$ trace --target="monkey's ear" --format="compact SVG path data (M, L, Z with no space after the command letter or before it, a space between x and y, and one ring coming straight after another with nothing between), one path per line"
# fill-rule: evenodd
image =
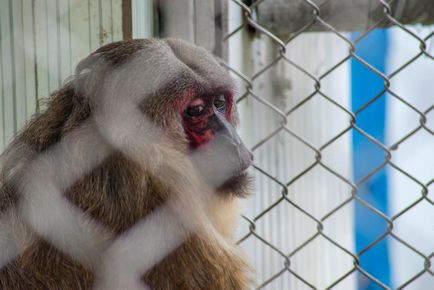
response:
M102 65L100 65L104 60L103 54L98 52L94 52L79 62L75 69L74 84L74 89L77 95L84 97L89 97L93 92L92 83L96 84L99 82L94 78L98 78L100 81L103 77L102 74L103 70L97 69ZM100 72L95 72L98 70Z
M79 76L88 72L91 70L101 57L101 54L96 52L89 55L89 56L80 61L76 67L75 71L75 75L78 76Z

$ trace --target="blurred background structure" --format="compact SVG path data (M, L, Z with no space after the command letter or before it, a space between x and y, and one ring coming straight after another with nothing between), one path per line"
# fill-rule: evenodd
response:
M260 289L434 289L434 5L433 0L261 0L257 1L225 0L202 1L198 0L109 0L0 0L0 152L31 115L44 109L44 100L74 73L74 67L79 61L101 45L126 38L179 37L205 47L218 56L237 82L239 90L238 103L241 115L241 134L255 155L255 186L253 195L244 202L244 214L236 236L256 271L256 287Z

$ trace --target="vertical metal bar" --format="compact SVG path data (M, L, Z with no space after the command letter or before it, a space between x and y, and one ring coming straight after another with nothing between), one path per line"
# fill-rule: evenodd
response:
M21 12L23 16L21 20L21 24L23 28L22 39L23 46L22 51L22 56L24 71L23 75L24 81L24 87L26 92L27 84L28 86L27 81L26 64L27 57L26 56L25 40L26 36L24 32L24 8L23 1L25 0L21 0ZM28 112L27 103L25 100L24 105L24 111L25 117L27 120ZM24 94L22 97L23 98L25 98Z
M114 40L114 27L113 10L113 0L110 0L110 17L111 21L110 28L110 39L112 43Z
M61 26L60 17L59 5L59 1L60 0L56 1L56 16L57 36L57 61L58 75L57 80L58 78L58 86L59 88L62 84L62 73L61 75L62 69L62 64L61 51L62 53L61 46L61 42L60 37L61 39L60 30L60 24Z
M1 87L1 91L0 89L1 95L0 94L1 99L0 118L1 122L0 127L0 153L2 152L5 147L6 138L5 133L5 104L4 100L5 94L5 83L4 79L3 60L3 43L2 24L0 20L0 67Z
M197 36L198 32L197 25L199 21L198 20L198 15L200 15L200 14L197 9L196 0L193 0L192 4L193 6L193 23L194 21L193 28L193 43L197 43Z
M91 15L90 10L91 12L91 7L90 0L87 0L88 8L88 40L89 52L93 51L92 50L92 41L91 24Z
M12 23L13 33L11 36L11 44L13 44L14 55L13 56L15 73L12 77L15 89L15 94L14 99L16 108L15 115L16 131L26 122L26 78L27 80L25 60L26 60L25 51L26 47L23 35L25 34L24 27L23 2L24 1L18 0L12 2Z
M111 19L113 32L112 36L112 40L115 41L119 41L123 39L123 18L122 20L123 15L122 0L111 0L112 4L111 9L112 17Z
M102 34L101 33L100 12L100 0L89 0L89 34L91 42L90 45L90 52L91 52L98 48L101 44L101 38Z
M21 24L23 27L23 31L21 40L23 44L22 46L23 68L23 76L24 82L19 82L23 84L24 90L22 94L19 93L24 103L23 106L25 121L35 112L35 94L34 87L35 89L34 58L34 53L33 32L32 1L23 0L21 1L22 7L22 15L23 15Z
M13 100L12 98L13 110L13 127L14 135L17 131L17 116L16 91L16 77L15 56L15 52L13 34L14 36L13 15L13 5L12 0L9 0L9 15L10 33L11 65L11 73L12 79L11 77L12 82L11 87L12 85L12 92Z
M227 5L224 0L205 1L181 0L177 1L163 0L158 0L158 10L160 17L160 21L161 25L159 33L161 37L177 37L196 44L216 53L220 56L224 56L228 42L223 42L222 36L227 32ZM216 27L216 17L221 20Z
M98 12L99 10L98 19L99 24L98 26L99 46L103 45L104 43L104 33L105 27L103 27L102 14L103 13L102 8L102 1L100 0L98 0Z
M35 1L37 0L32 0L32 8L31 6L32 12L32 31L33 51L34 66L35 84L35 101L36 113L40 113L39 93L39 88L38 71L37 54L36 35L36 31L35 10Z
M131 0L122 0L122 25L123 39L131 39L132 37L132 7Z
M69 45L69 56L70 68L72 74L74 69L74 67L73 69L72 58L72 40L71 23L71 0L68 0L68 27Z
M213 53L223 59L228 60L228 47L227 42L223 40L223 37L228 34L228 26L229 28L228 19L228 2L226 1L214 0L215 12L215 26L216 24L215 33L215 47Z
M48 0L45 0L45 8L46 20L45 24L46 42L46 58L47 66L46 70L47 74L47 88L49 93L51 86L50 61L50 56L49 52L50 42L50 33L48 33L49 26L48 23L49 16L48 13Z
M71 74L71 51L70 34L69 15L69 11L68 0L59 0L58 3L58 12L57 12L59 16L57 21L58 35L58 56L60 60L57 68L59 72L59 87Z
M193 0L180 0L176 1L166 0L158 0L158 10L160 18L160 25L158 33L160 37L175 37L180 38L192 43L195 43L194 24L194 13ZM206 26L202 30L206 30L207 23L202 23ZM208 4L205 2L201 2L203 3Z

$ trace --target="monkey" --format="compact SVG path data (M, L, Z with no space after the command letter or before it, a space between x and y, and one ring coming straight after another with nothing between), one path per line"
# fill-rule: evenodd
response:
M233 239L233 231L239 214L238 201L250 193L250 177L247 172L253 157L236 132L239 119L234 99L235 87L231 78L208 51L181 40L168 38L123 40L102 46L79 63L72 78L51 95L43 112L35 115L14 139L1 156L0 191L0 241L3 235L16 243L16 255L0 265L0 289L8 290L101 289L134 289L126 284L96 286L99 279L106 279L98 271L103 255L116 245L119 236L138 235L132 229L143 220L144 227L162 212L169 212L167 225L157 224L157 233L161 229L163 240L155 240L156 248L149 248L146 253L158 252L158 248L171 243L171 238L164 235L164 228L179 239L164 253L139 274L140 285L152 289L248 289L251 284L251 269ZM68 247L75 247L74 234L65 221L55 228L45 225L56 225L56 216L38 222L39 216L56 209L49 205L52 198L73 206L60 210L58 218L77 211L90 218L86 224L96 221L98 230L93 235L98 241L81 255L68 252ZM42 190L38 191L38 182L46 176L54 178L62 192L58 199L50 196L50 179L42 183ZM85 164L81 173L72 173L76 164ZM1 224L1 217L9 217L12 222ZM105 275L116 283L116 273ZM165 206L174 200L174 206L166 210ZM149 244L144 243L138 248L146 250ZM133 127L133 131L125 129L124 124ZM144 239L153 239L152 235L144 235ZM76 250L88 246L83 242ZM56 235L57 230L65 234Z

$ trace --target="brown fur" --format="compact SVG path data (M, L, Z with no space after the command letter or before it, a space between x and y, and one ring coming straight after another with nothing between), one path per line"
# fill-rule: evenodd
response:
M37 153L43 152L90 117L98 100L99 85L107 75L107 63L112 67L117 68L127 61L132 55L143 54L143 58L156 58L167 55L168 60L153 60L176 68L178 76L183 76L176 85L165 84L143 104L143 110L152 121L166 129L176 148L182 152L186 152L187 143L172 105L174 96L188 89L192 81L206 90L213 86L231 86L230 80L208 53L185 43L174 40L163 41L153 40L131 40L106 45L84 60L78 65L75 79L53 94L50 99L46 111L34 118L3 154L4 162L1 174L2 187L0 193L0 211L4 212L17 204L18 199L13 184L19 177L20 172L31 158L26 151L26 145ZM108 158L90 173L84 176L64 193L67 198L94 219L103 224L117 234L123 233L166 201L172 194L159 178L142 168L127 156L115 150ZM167 256L142 277L144 282L154 289L245 289L249 286L248 267L241 257L218 247L202 234L198 233L192 235L178 248ZM32 244L18 257L0 270L0 290L18 290L91 289L95 278L92 269L87 268L40 238L34 237ZM231 243L231 236L236 210L236 197L232 194L215 194L214 201L208 210L211 220L219 232ZM246 188L240 186L238 196L244 195ZM83 69L90 69L91 73L80 75ZM170 63L171 59L178 59L177 65ZM16 162L17 158L24 163L19 167Z

